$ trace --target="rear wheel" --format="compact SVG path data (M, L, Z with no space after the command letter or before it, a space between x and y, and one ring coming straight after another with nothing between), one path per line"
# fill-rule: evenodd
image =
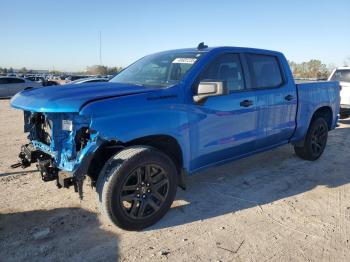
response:
M147 227L155 223L165 215L174 200L177 188L177 172L174 163L164 154L158 150L153 148L142 146L136 146L122 150L115 155L106 163L99 176L97 183L97 190L102 210L112 222L123 229L132 230L139 230Z
M294 148L296 155L303 159L313 161L318 159L322 154L326 146L328 135L328 127L327 123L324 118L318 117L312 121L305 138L304 145L301 147L295 146Z

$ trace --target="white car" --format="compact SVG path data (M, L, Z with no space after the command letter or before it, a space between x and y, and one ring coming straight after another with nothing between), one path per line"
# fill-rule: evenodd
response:
M110 80L107 78L82 78L84 79L80 79L69 82L66 84L82 84L86 83L99 82L107 82Z
M7 77L0 77L0 97L11 97L17 93L25 89L25 88L34 87L41 87L43 83L39 83L28 80L23 78L15 77L11 77L5 76Z
M345 118L350 116L350 67L339 67L334 70L330 76L328 80L331 81L339 81L340 83L341 89L340 94L341 98L340 107L340 112L341 118Z

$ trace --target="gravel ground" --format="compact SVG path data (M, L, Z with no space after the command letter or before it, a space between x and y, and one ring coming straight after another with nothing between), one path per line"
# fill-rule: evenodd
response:
M340 126L330 133L328 145L322 158L314 163L297 159L291 146L285 146L271 151L205 171L188 178L186 191L178 189L177 198L168 214L156 225L141 232L130 232L119 229L110 224L99 214L93 189L85 187L84 201L80 201L77 194L71 189L57 189L54 182L43 183L34 168L12 170L8 167L15 162L20 147L26 140L22 130L23 117L20 111L9 109L9 100L0 100L0 261L116 261L133 261L137 260L148 261L162 260L179 261L350 261L350 174L349 169L350 149L350 119L341 121Z

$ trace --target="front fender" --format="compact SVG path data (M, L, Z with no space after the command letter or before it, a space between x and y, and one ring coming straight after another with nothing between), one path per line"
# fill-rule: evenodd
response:
M180 98L174 95L159 95L158 93L156 97L154 94L149 96L143 95L133 95L122 98L116 98L93 102L82 109L80 115L89 115L91 119L90 129L96 131L101 139L109 141L114 140L126 143L139 138L156 135L165 135L170 136L177 140L181 148L185 168L188 168L190 159L189 134L188 114L185 106L181 102ZM161 99L153 99L157 97L161 97Z

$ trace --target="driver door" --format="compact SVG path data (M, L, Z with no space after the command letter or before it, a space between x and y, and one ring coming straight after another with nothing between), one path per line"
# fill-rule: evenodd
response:
M200 75L198 82L203 80L220 81L227 85L229 91L228 95L208 97L205 101L199 104L194 104L196 114L190 116L193 124L190 130L190 135L192 159L192 163L190 169L193 171L214 163L219 163L229 159L236 158L255 150L255 141L257 134L258 115L255 92L247 89L241 62L240 55L236 54L227 53L217 56Z

